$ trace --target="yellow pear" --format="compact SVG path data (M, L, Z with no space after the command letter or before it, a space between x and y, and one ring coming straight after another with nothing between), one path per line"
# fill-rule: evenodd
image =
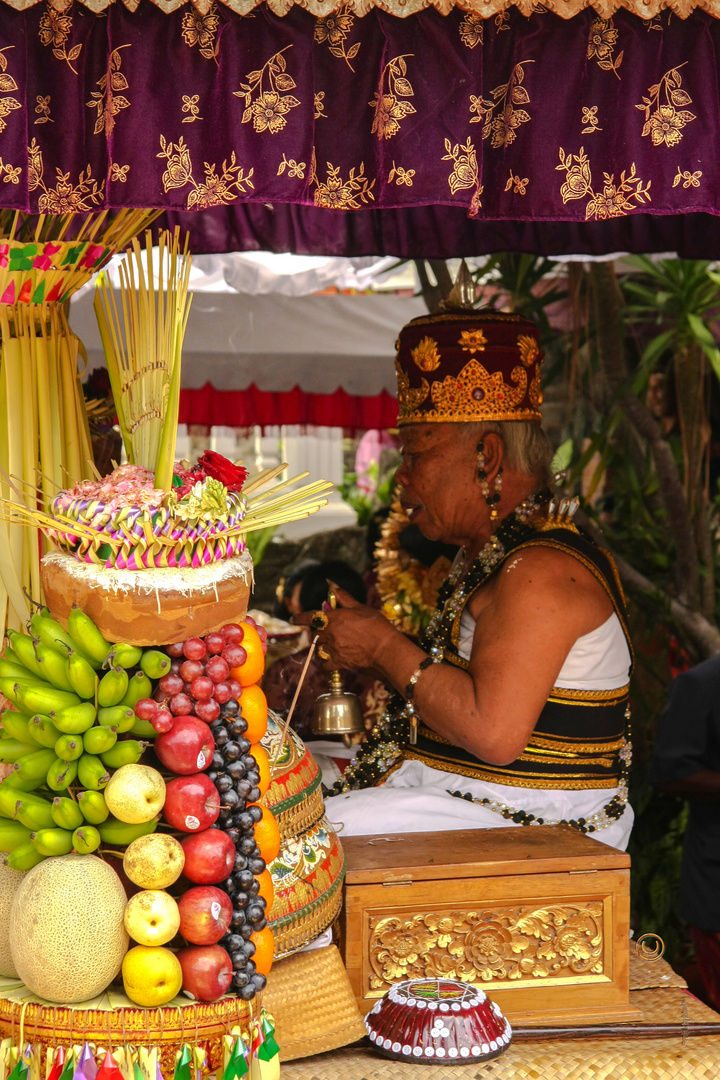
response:
M122 975L126 995L136 1004L146 1007L158 1007L173 999L180 991L182 984L182 969L179 961L173 952L163 947L150 947L139 945L127 951L122 966Z
M137 838L127 847L123 860L123 867L126 875L133 883L144 889L164 889L175 882L182 873L185 859L182 845L174 837L164 834L155 833Z
M124 914L124 923L126 931L138 944L146 946L162 946L176 935L180 925L180 915L178 904L168 893L161 890L146 890L132 896L126 906Z
M116 770L104 791L106 804L111 813L119 820L126 823L137 824L149 821L158 815L165 803L165 783L161 775L157 770L141 764L127 764Z

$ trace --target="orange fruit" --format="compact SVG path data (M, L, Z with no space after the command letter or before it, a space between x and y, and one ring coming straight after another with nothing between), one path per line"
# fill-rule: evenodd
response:
M261 821L254 825L254 838L264 861L269 864L278 856L280 848L280 832L274 815L266 807L261 807L263 815ZM251 806L260 804L247 804Z
M267 753L261 744L256 743L251 746L249 753L256 759L260 776L258 784L262 797L269 788L271 780L270 766Z
M274 936L272 931L268 925L260 931L253 932L250 936L250 940L255 944L256 950L252 957L258 972L267 976L272 966L274 951Z
M248 725L245 737L252 743L258 743L266 733L267 729L268 709L266 697L259 685L252 685L245 688L242 695L242 716Z
M264 673L265 659L262 642L254 626L244 621L242 625L244 634L241 645L246 651L247 657L244 663L230 670L230 676L238 681L244 688L257 683Z
M274 899L274 886L270 872L267 869L256 878L259 886L259 895L266 901L266 918L269 919Z

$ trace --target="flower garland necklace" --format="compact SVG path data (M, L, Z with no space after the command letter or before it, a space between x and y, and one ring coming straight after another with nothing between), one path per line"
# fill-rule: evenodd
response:
M535 533L528 520L551 495L550 489L544 489L522 502L502 522L496 533L492 535L463 576L463 560L459 559L446 581L439 589L436 611L421 639L421 647L427 650L433 663L443 662L447 648L451 644L453 626L469 595L487 580L509 550ZM389 771L401 761L403 751L417 722L414 706L396 691L390 699L379 721L341 778L333 786L329 794L336 795L378 784Z

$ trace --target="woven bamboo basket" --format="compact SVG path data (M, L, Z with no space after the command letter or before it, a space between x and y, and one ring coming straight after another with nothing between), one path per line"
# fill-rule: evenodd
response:
M246 1028L251 1018L260 1013L260 995L251 1004L230 996L208 1004L190 1002L153 1009L138 1008L131 1005L112 1008L70 1008L32 1000L22 1002L6 999L0 1000L0 1036L11 1038L14 1045L21 1046L28 1042L45 1050L62 1046L68 1048L88 1042L111 1050L128 1044L159 1049L159 1061L163 1074L172 1076L178 1051L186 1044L203 1048L207 1055L207 1067L211 1072L223 1066L223 1036L230 1034L233 1028ZM112 995L123 1001L123 995Z

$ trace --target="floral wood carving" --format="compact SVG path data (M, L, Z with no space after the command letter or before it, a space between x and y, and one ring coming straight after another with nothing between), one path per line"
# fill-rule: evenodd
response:
M121 111L130 107L130 102L120 91L129 89L128 81L121 70L122 59L120 49L129 48L130 44L117 47L111 52L107 71L97 83L100 89L91 93L91 101L86 103L89 108L97 109L98 113L94 129L94 135L104 131L106 136L112 133L114 129L116 115Z
M682 64L664 74L659 82L648 89L648 94L636 108L645 113L645 123L642 130L642 137L650 135L654 146L666 145L670 147L678 144L682 137L682 129L697 117L683 107L692 104L692 98L682 87L682 79L678 70L686 64Z
M0 93L5 94L18 90L18 86L12 75L7 72L8 62L5 52L14 46L9 46L0 51ZM21 103L13 97L2 97L0 100L0 133L4 130L7 125L5 118L13 111L21 109L22 107Z
M234 92L233 96L244 99L245 107L242 117L242 124L252 120L255 131L276 134L286 126L286 116L292 108L299 106L302 102L287 92L296 88L296 83L287 70L287 64L283 54L293 46L289 45L272 56L261 69L249 73L239 91Z
M238 193L245 194L248 188L255 188L252 182L253 168L245 175L243 168L237 163L235 152L231 153L230 163L223 161L222 170L218 176L216 164L204 163L205 176L203 181L198 183L193 176L193 168L189 149L181 136L177 144L169 143L161 134L160 139L161 150L156 156L167 160L168 164L162 178L163 188L166 193L172 189L179 189L191 184L193 189L188 193L186 209L206 209L213 206L227 205L237 198Z
M417 112L412 104L401 98L414 96L414 90L407 76L406 60L414 54L407 54L392 58L382 71L378 87L374 97L368 104L375 110L371 133L376 134L378 139L388 139L399 133L401 122L406 116ZM385 79L387 75L387 94L385 90Z
M43 192L38 201L39 213L63 214L67 213L86 212L101 203L104 195L104 180L99 182L92 177L90 165L80 173L77 184L70 182L70 173L64 173L57 167L56 172L56 188L50 188L44 178L44 165L42 152L34 137L28 149L28 190L31 192L39 188Z
M619 80L618 70L622 63L624 52L620 51L615 59L613 55L618 36L618 32L613 25L612 18L606 19L596 16L591 25L588 43L587 55L588 59L595 59L600 70L612 71Z
M194 7L183 15L181 30L183 39L189 47L198 46L200 55L206 58L217 60L217 47L215 39L220 20L215 3L212 2L204 15Z
M73 74L78 75L77 71L73 66L73 62L78 59L82 50L82 43L76 45L67 50L67 42L72 31L72 14L58 12L48 3L47 9L40 18L38 32L41 42L45 46L52 46L52 54L58 59L66 62Z
M358 41L346 50L345 41L352 29L355 18L350 4L344 4L336 13L316 19L314 34L314 40L321 44L327 42L330 54L343 59L351 71L355 71L350 61L356 57L362 44Z
M470 123L483 123L482 135L483 139L491 137L491 146L496 149L507 146L515 140L517 127L530 121L531 117L527 111L519 106L530 103L530 98L527 90L522 84L524 80L523 64L535 62L528 60L520 62L514 67L510 78L507 83L495 87L491 92L492 101L474 95L470 95L470 112L477 114L471 117Z
M556 166L556 170L566 172L566 178L561 187L560 192L564 204L571 201L590 197L585 209L585 219L603 220L625 216L640 205L652 201L649 194L651 180L644 187L640 177L636 176L636 168L633 162L629 172L622 170L618 183L615 183L614 174L603 173L604 182L602 192L593 191L591 169L589 160L582 147L577 155L567 154L559 148L560 164Z
M598 902L505 908L504 909L371 917L369 947L371 991L384 991L387 986L399 980L429 978L451 978L472 982L564 979L578 975L603 977L603 904Z
M469 136L465 145L452 146L449 140L445 138L445 148L447 152L441 160L454 162L448 181L452 196L461 190L474 190L469 211L470 216L476 216L482 205L481 198L483 187L480 183L478 163L475 147Z

